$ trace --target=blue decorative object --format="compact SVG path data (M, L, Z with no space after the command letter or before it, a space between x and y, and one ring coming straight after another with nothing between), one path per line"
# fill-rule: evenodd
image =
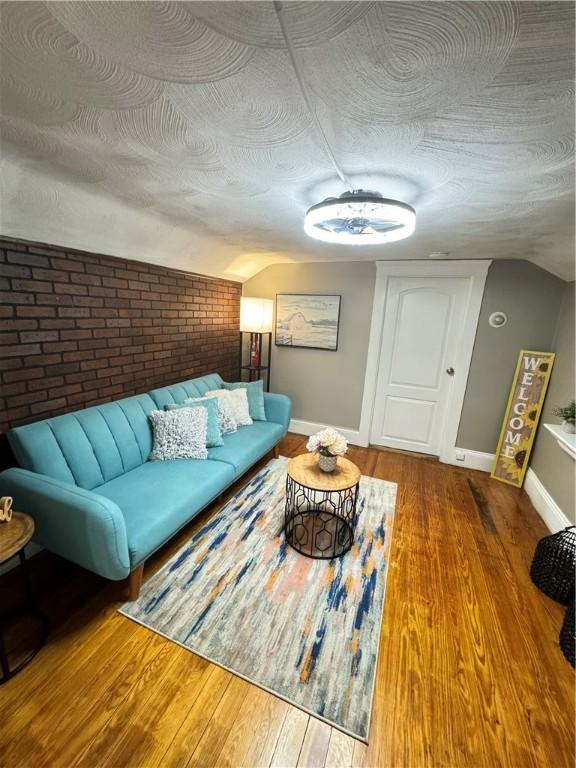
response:
M180 409L188 407L199 407L204 408L207 412L207 424L206 447L215 447L223 445L223 439L219 424L219 418L218 399L214 397L208 397L204 398L187 398L183 404L178 404L172 403L164 406L164 410L171 410Z

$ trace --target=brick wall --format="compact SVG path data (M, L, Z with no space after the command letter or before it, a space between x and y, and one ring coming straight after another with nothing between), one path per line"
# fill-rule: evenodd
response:
M227 379L238 379L238 331L241 284L142 263L20 240L0 239L0 434L13 426L146 391L153 388L215 371ZM2 438L4 456L0 461L6 466L6 441Z

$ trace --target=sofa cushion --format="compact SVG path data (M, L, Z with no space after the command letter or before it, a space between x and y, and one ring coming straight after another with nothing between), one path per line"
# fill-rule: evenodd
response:
M155 408L155 404L149 395L140 395L66 414L10 430L8 438L20 467L90 490L140 465L148 459L151 449L151 430L147 416Z
M233 383L227 382L223 382L223 387L229 390L242 389L246 389L250 416L255 421L265 421L266 417L264 401L263 379L250 382L237 382Z
M218 373L208 375L152 390L149 394L159 408L162 409L169 404L183 404L185 399L192 397L199 397L204 395L208 390L220 388L222 385L222 380Z
M164 462L149 462L99 487L97 493L115 502L121 510L125 520L131 568L136 566L169 539L213 499L219 495L234 479L234 469L228 463L204 460L177 459Z
M285 433L282 426L274 422L255 422L251 425L239 427L236 433L224 436L224 446L209 449L208 454L209 459L226 462L235 468L235 477L240 476L277 443Z

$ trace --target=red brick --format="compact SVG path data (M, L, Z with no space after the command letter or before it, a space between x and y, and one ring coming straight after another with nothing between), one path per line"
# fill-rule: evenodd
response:
M114 269L110 266L106 266L102 264L86 264L86 272L91 274L114 277Z
M41 348L39 344L21 345L16 345L2 346L0 354L3 357L17 357L24 358L28 356L37 355L41 353Z
M52 258L51 261L52 267L66 271L75 272L85 272L85 267L83 263L80 263L70 259L56 258Z
M79 384L68 384L64 386L58 386L54 389L50 389L48 393L51 398L60 396L65 397L69 395L75 394L82 391L82 386Z
M6 303L15 304L34 304L34 293L22 293L14 291L0 291L0 304Z
M27 253L8 251L7 256L7 262L28 266L45 267L49 267L49 260L43 256L39 255L34 255Z
M70 277L72 283L85 285L88 286L102 286L102 278L96 275L88 274L73 273Z
M75 340L92 338L92 331L85 329L75 329L73 330L64 330L60 332L60 338L63 340Z
M68 352L73 351L77 349L77 343L74 341L58 341L56 342L43 344L43 352L47 353L64 352Z
M45 304L52 306L72 306L73 302L73 297L69 295L56 293L54 294L36 294L36 303L44 305Z
M0 319L0 330L32 330L38 327L38 321L33 319L23 319L10 317L6 319Z
M67 294L72 296L76 296L87 295L88 289L86 286L69 283L54 283L54 292L61 294Z
M31 273L30 268L23 266L13 265L1 263L0 266L0 277L21 278L25 278L30 277Z
M74 307L62 307L58 309L58 313L59 317L63 317L67 318L72 317L90 317L90 311L88 308Z
M75 327L75 320L71 319L57 318L51 318L47 319L41 319L39 322L40 328L52 330L71 329Z
M35 280L17 279L12 279L12 287L14 291L21 291L37 293L51 293L53 290L53 285L51 282Z
M41 367L36 368L26 369L22 368L17 370L4 372L3 378L6 383L18 381L24 381L39 378L45 376L45 369Z
M27 306L16 306L16 313L18 317L40 317L44 318L49 317L55 317L56 313L56 309L51 307Z
M87 360L91 359L95 356L93 351L84 351L74 350L76 351L65 352L62 356L62 360L66 362L73 362Z
M27 393L20 395L15 396L7 398L7 407L15 407L24 405L28 405L32 403L38 402L40 400L44 399L44 392L35 392L33 393Z
M8 398L37 397L41 399L8 403L0 419L3 428L139 392L216 370L229 379L237 376L240 285L152 265L77 251L67 253L44 244L27 244L9 241L5 251L0 251L0 292L3 278L12 280L11 289L0 294L0 333L10 334L2 340L9 342L17 332L20 343L5 343L11 357L0 358L0 370Z
M2 384L2 396L6 397L19 394L25 392L27 387L26 382L22 381L18 382L15 382L11 384Z
M59 354L38 354L38 355L29 357L25 356L22 358L24 366L29 367L43 365L51 365L59 363L62 361L62 356Z
M69 282L69 273L64 271L58 270L39 268L34 268L32 271L32 275L34 279L54 282Z
M58 331L50 330L44 330L42 331L26 331L20 333L20 339L21 343L26 343L50 341L54 341L58 339Z
M74 304L79 307L103 307L104 303L103 299L89 296L77 296L74 300Z
M28 383L28 391L34 391L47 390L48 388L60 386L60 385L64 384L64 378L61 376L56 376L54 377L45 377L41 379L37 379L33 380Z
M67 404L65 398L59 398L31 405L30 410L33 415L56 409L65 407Z
M34 245L29 245L28 249L31 253L42 254L53 257L56 256L64 256L64 252L60 248L52 246L44 247L44 244L36 244Z
M128 288L128 283L126 280L122 280L117 278L103 277L102 280L102 286L110 288L119 288L124 289Z
M45 370L47 375L51 375L68 374L73 373L79 370L79 363L61 363L55 365L47 366Z

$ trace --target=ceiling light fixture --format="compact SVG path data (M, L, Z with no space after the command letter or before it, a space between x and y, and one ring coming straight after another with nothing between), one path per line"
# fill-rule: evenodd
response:
M283 15L282 3L275 0L274 6L299 87L326 154L339 177L348 190L337 198L328 198L321 202L312 206L306 213L304 221L304 230L310 237L330 243L357 245L382 244L400 240L410 236L415 231L416 217L415 211L409 204L385 198L378 193L354 188L338 163L317 114L295 53L295 49Z
M304 225L305 232L311 237L325 242L358 245L382 244L397 241L409 236L414 232L416 217L414 209L407 204L384 198L379 193L361 190L343 193L339 198L329 198L311 207L306 213Z

